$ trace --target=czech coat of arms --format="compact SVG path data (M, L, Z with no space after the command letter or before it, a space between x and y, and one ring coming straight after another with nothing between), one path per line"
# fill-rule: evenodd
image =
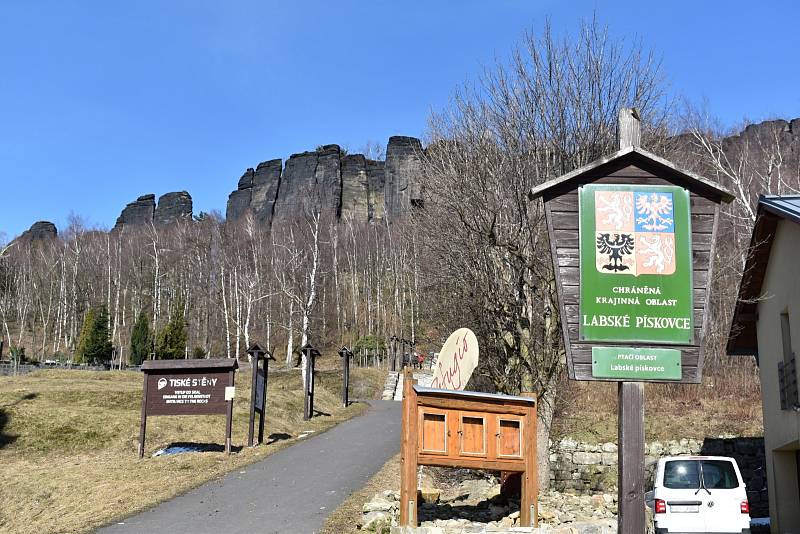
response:
M675 241L673 193L665 192L633 191L617 191L597 190L595 194L595 225L596 267L599 272L611 274L630 274L636 276L643 274L670 275L675 272Z

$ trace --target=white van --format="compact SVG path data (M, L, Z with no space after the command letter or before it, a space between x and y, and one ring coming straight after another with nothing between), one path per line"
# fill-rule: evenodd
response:
M746 494L746 487L735 459L729 457L709 456L677 456L662 458L646 468L646 488L645 501L653 513L656 534L677 533L750 533L749 505Z

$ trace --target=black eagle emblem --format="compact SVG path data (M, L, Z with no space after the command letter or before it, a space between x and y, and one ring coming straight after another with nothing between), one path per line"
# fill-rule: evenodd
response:
M602 233L597 235L596 241L598 253L609 255L609 263L603 266L604 269L616 272L628 270L628 266L622 264L623 256L632 254L634 249L634 237L630 234L618 234Z

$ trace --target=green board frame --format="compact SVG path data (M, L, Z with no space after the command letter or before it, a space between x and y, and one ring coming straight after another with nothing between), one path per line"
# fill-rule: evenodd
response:
M681 381L682 375L681 351L674 349L643 347L616 347L605 346L601 347L592 347L592 377L606 379L620 379L628 381L667 380Z
M580 340L591 342L620 342L683 345L694 344L694 335L691 225L689 193L685 188L674 186L604 184L590 184L579 188L580 296ZM652 250L660 261L653 261Z

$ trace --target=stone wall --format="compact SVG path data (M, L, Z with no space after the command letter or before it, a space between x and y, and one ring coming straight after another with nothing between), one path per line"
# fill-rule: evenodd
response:
M550 481L552 490L582 494L601 493L612 493L616 491L618 470L617 466L618 456L616 443L603 443L599 444L581 443L567 438L551 445L550 455L551 467ZM730 456L736 459L747 487L752 517L768 517L768 502L765 477L765 460L763 438L708 438L703 441L684 439L678 441L654 442L646 444L646 464L655 461L660 457L687 455L709 455Z

